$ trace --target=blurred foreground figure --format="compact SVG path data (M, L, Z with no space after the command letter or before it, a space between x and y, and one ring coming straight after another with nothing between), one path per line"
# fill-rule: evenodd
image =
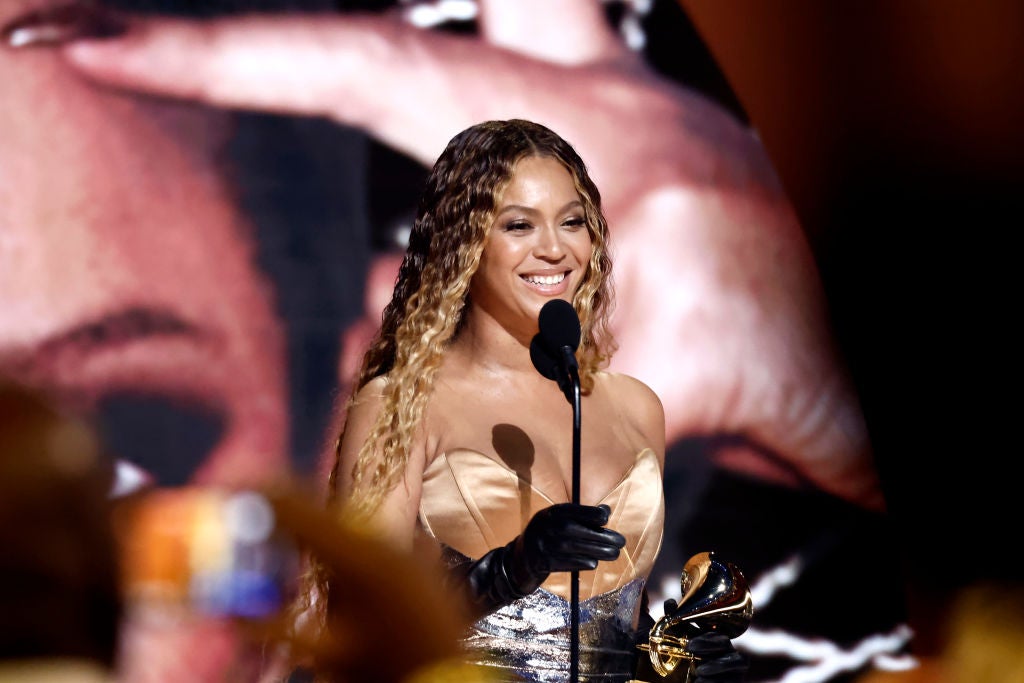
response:
M286 485L273 490L233 490L198 487L154 490L138 497L117 512L124 556L124 593L127 610L142 624L130 633L146 631L155 639L166 635L163 630L205 635L204 648L176 665L181 677L217 675L217 680L250 682L295 681L408 683L446 680L470 683L489 680L459 658L455 640L467 623L456 610L457 601L442 590L437 569L382 546L379 542L333 519L310 495ZM292 599L296 594L300 553L309 553L335 580L339 590L329 620L323 625L295 618ZM172 680L167 662L138 663L137 673L147 679ZM228 663L223 669L212 670L206 660Z
M107 503L110 474L89 428L56 412L35 395L17 387L0 383L0 598L0 681L29 681L98 683L112 679L116 659L118 625L123 605L119 592L116 546Z
M855 683L1014 683L1024 680L1024 590L1020 583L1001 581L978 581L961 589L951 600L937 626L940 636L921 660L920 667L900 672L871 672L857 679Z
M0 682L105 683L123 675L124 665L118 658L120 637L164 637L169 630L204 646L178 665L179 681L210 675L245 683L288 680L296 663L319 680L335 683L372 680L384 683L446 681L477 683L487 679L455 658L456 637L464 625L431 571L338 524L309 497L291 489L274 493L246 492L267 502L277 532L297 550L309 551L336 578L341 595L326 632L294 627L287 610L244 616L255 604L236 604L217 611L169 590L155 590L154 576L163 575L165 589L178 577L168 569L185 567L201 541L208 550L217 547L211 534L190 539L166 531L185 528L186 514L198 502L230 497L231 491L206 487L150 490L125 500L108 498L113 468L90 426L56 411L35 394L19 386L0 384L0 593ZM132 680L174 680L162 661L136 662ZM147 524L153 511L164 516L160 528ZM229 662L215 672L207 671L207 661ZM128 618L148 628L124 628ZM149 551L144 555L126 552L142 547Z

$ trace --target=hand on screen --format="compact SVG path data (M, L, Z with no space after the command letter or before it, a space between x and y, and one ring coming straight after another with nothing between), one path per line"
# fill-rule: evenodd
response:
M742 435L746 445L719 452L719 463L779 482L805 481L863 506L881 506L880 492L858 403L831 341L821 284L809 245L756 134L709 99L657 74L607 26L600 3L591 1L479 0L479 33L470 37L414 27L402 12L341 14L236 16L203 21L134 17L121 37L76 41L62 48L68 61L91 79L116 88L196 100L221 107L323 117L357 128L414 159L429 165L452 134L481 119L520 117L534 119L557 130L581 152L602 192L611 232L617 300L614 328L620 347L611 367L646 381L665 404L669 442L709 434ZM368 321L379 320L379 310L367 310Z

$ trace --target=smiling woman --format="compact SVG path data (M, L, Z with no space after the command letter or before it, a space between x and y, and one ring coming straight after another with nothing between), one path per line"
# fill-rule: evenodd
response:
M636 668L637 642L646 638L644 588L662 541L665 420L661 402L649 387L632 377L603 370L615 347L607 328L611 290L606 224L598 191L576 151L549 128L523 119L479 122L454 136L429 174L391 302L385 310L382 328L365 357L338 443L331 486L340 515L353 515L397 548L422 551L448 567L451 583L463 598L458 607L476 621L462 640L467 659L493 673L495 681L561 681L572 671L572 680L629 682ZM579 372L584 414L578 503L568 495L573 474L569 406L531 362L529 349L543 305L555 299L571 302L580 320ZM747 666L726 638L697 671L704 681L734 681ZM327 625L341 587L325 573L318 587ZM568 572L577 572L578 584L570 585Z
M585 219L585 208L578 198L572 177L561 163L553 158L537 156L521 159L503 193L470 292L476 315L489 318L511 330L521 329L516 335L519 340L528 344L533 334L541 302L556 297L571 301L585 275L593 253L591 237Z

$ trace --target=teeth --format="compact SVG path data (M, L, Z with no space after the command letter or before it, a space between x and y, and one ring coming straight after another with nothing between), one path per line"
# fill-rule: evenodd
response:
M554 285L564 281L566 274L562 273L560 274L547 276L531 275L522 276L525 280L531 283L541 285Z

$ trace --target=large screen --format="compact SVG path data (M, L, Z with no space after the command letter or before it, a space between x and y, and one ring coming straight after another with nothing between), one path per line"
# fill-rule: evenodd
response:
M608 369L634 375L659 393L667 419L666 535L648 588L652 616L660 616L664 599L677 598L686 559L712 549L742 569L752 588L756 615L737 646L752 659L751 681L836 681L906 648L898 582L862 574L863 557L890 547L882 497L860 404L832 337L815 256L756 131L681 6L673 2L279 2L130 2L54 4L44 0L15 0L0 7L0 22L24 28L6 34L0 60L0 372L93 421L117 464L116 497L147 487L199 485L258 486L291 471L323 486L354 375L390 295L427 169L453 134L479 120L521 117L547 124L578 148L601 191L609 226L616 297L612 326L619 348ZM125 10L137 18L129 31L160 15L164 37L149 55L118 62L63 52L65 39L116 34ZM162 647L169 671L188 670L190 652Z

